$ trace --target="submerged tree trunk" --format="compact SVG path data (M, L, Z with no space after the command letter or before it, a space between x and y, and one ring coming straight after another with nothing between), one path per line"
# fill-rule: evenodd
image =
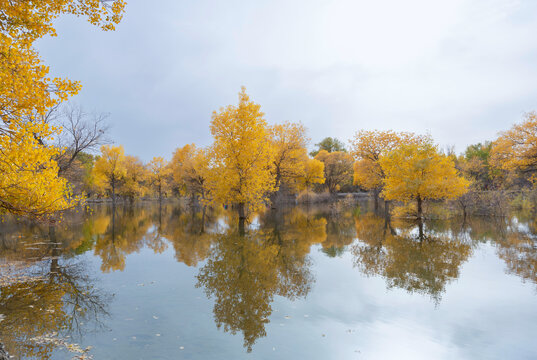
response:
M419 218L418 223L419 234L419 238L420 242L424 240L424 226L423 219L421 218Z
M419 220L422 220L423 218L422 201L421 197L419 194L417 197L417 216Z
M239 203L237 207L238 209L239 220L240 219L246 219L245 210L245 203Z
M380 193L379 189L375 189L373 190L374 204L374 209L375 213L378 213L379 207L379 193Z
M238 204L239 224L239 233L241 236L245 234L245 222L246 218L245 209L245 203L240 203Z
M112 199L114 205L116 201L115 196L115 180L113 179L111 183L112 187Z
M270 195L271 209L275 209L278 207L277 203L280 193L281 180L281 176L279 168L277 168L276 175L275 184L275 188L276 190Z
M424 232L423 215L422 204L422 200L420 195L418 195L417 200L417 212L419 232L419 239L421 242L424 238Z
M384 200L384 215L385 219L389 219L390 217L390 207L391 201L387 200Z
M206 205L204 205L203 208L202 212L202 216L201 225L200 234L203 234L205 231L205 227L206 209Z

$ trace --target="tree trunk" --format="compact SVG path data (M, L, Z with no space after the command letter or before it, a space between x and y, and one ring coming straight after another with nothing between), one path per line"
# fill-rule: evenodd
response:
M379 191L378 189L374 189L373 191L374 203L374 209L375 213L378 213L379 205Z
M239 203L238 206L238 211L239 219L246 219L245 210L245 203Z
M419 234L419 238L420 242L424 240L424 227L423 220L421 217L418 222Z
M205 225L206 209L206 205L203 206L202 217L200 233L201 234L205 232Z
M385 219L389 219L390 217L390 205L391 201L387 200L385 200L384 203L384 215Z
M422 201L421 197L422 196L418 195L417 200L417 216L419 220L422 220L423 218Z
M113 178L112 183L112 197L113 203L114 205L116 200L115 197L115 181Z
M271 205L271 209L275 209L277 208L277 204L278 197L280 193L281 177L280 171L278 167L276 174L275 184L275 188L276 190L272 193L270 197Z
M245 222L246 218L245 211L245 205L244 203L240 203L238 204L239 224L239 233L241 236L245 234Z

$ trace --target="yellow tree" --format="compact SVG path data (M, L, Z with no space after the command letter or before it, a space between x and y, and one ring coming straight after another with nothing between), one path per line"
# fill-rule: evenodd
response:
M279 189L283 183L289 188L293 187L297 179L304 174L306 162L308 161L307 151L306 147L309 140L306 135L306 129L301 123L296 123L284 122L286 123L275 125L270 127L271 138L274 149L273 170L275 181L275 187Z
M87 16L90 22L106 30L112 30L121 18L125 4L123 0L109 2L90 0L70 0L14 1L0 0L0 85L0 148L2 152L0 159L0 212L7 212L35 217L44 217L74 205L77 199L71 197L67 181L58 177L58 165L52 160L58 157L60 150L47 145L59 133L60 129L49 126L44 119L48 110L79 91L80 84L63 79L48 77L49 68L42 64L38 54L33 45L36 40L47 35L56 35L52 20L64 13Z
M207 151L196 147L195 144L188 144L175 150L170 166L174 182L179 189L181 193L185 193L189 194L193 197L200 196L204 201L208 196L207 180L209 169L209 161Z
M324 171L324 162L314 159L308 158L304 165L304 170L301 175L299 175L297 180L299 189L309 191L313 184L322 184L325 182Z
M102 190L106 190L111 192L113 202L115 202L116 190L123 181L126 175L127 168L126 167L126 158L125 158L123 146L111 146L103 145L101 148L101 156L96 161L93 169L95 181Z
M393 150L402 144L417 143L428 137L418 136L412 133L402 132L398 133L391 130L386 131L374 130L370 131L366 130L359 130L351 141L351 153L356 161L354 164L354 184L359 186L364 189L373 192L376 210L378 207L378 200L384 181L385 176L379 163L380 156Z
M352 180L353 161L352 156L345 152L340 151L330 152L330 153L325 150L321 150L315 157L315 159L324 163L324 176L325 180L324 184L330 193L335 193L340 190L342 185L350 184Z
M402 145L380 158L380 165L385 175L384 184L382 195L386 200L417 201L417 215L419 219L423 219L422 202L429 199L446 199L455 198L463 194L468 190L469 182L459 175L454 165L453 158L439 153L438 148L429 141L425 141L420 144L408 144Z
M125 174L123 183L121 184L120 191L121 195L125 196L130 199L131 203L135 198L137 198L144 195L147 190L145 184L147 180L148 176L148 172L141 160L138 157L127 155L125 157Z
M171 169L168 165L167 161L161 157L154 157L148 165L149 174L150 182L151 186L155 189L159 197L159 201L162 200L162 193L167 190L167 187L169 183L169 178L171 174Z
M537 112L531 112L526 114L522 123L516 124L509 130L501 133L497 140L493 144L491 151L492 164L497 167L509 171L516 171L531 178L537 174Z
M259 105L250 100L243 86L239 96L239 102L237 106L230 105L213 113L211 125L211 132L214 138L214 142L211 149L211 162L213 166L210 178L211 189L214 201L222 203L234 203L238 206L239 219L243 222L246 217L246 206L251 210L259 209L263 203L268 200L267 196L276 190L274 177L272 176L273 168L273 149L267 124Z

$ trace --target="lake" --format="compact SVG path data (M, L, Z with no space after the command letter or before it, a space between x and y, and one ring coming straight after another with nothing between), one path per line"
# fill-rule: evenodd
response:
M373 212L371 203L343 201L323 206L287 207L253 216L244 234L239 234L235 212L218 208L213 210L192 209L179 202L141 202L132 206L92 205L89 210L69 213L57 226L24 223L6 219L0 226L0 340L16 359L174 359L537 359L537 216L523 213L509 218L476 218L426 221L421 230L412 222L394 219L388 221Z

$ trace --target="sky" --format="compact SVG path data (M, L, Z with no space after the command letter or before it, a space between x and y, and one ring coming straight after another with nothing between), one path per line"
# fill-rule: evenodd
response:
M444 1L422 0L256 0L244 1L128 0L125 16L115 32L103 32L80 18L65 16L57 20L58 37L41 39L37 47L53 75L81 81L84 89L72 100L89 110L110 113L110 136L116 144L123 144L126 152L147 161L156 155L169 159L175 149L189 143L206 146L211 143L210 125L212 111L237 102L240 88L244 84L252 100L260 104L269 123L302 122L308 129L310 148L326 136L336 137L347 144L357 130L389 129L431 134L441 147L452 146L461 153L467 145L492 139L501 131L521 120L525 112L537 110L537 0L456 0Z

